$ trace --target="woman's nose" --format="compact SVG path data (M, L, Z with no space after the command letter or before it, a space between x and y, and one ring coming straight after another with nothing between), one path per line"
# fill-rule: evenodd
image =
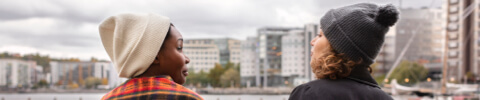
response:
M311 46L314 46L314 42L315 42L317 38L314 38L310 43Z
M189 57L188 57L185 55L184 55L186 59L186 64L189 64L190 60Z

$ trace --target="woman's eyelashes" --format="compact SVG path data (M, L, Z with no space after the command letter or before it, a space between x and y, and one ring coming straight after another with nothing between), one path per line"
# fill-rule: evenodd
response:
M177 50L181 51L183 48L183 40L178 40L177 43Z
M182 50L184 48L182 46L178 46L177 49L178 50Z

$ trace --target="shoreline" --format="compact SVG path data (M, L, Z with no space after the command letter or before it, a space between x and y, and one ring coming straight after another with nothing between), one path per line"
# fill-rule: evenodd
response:
M202 95L289 95L293 88L287 87L283 87L279 88L188 88ZM60 94L77 93L81 94L86 93L107 93L112 90L82 89L71 90L51 89L42 89L38 90L34 90L16 91L0 91L0 94L38 94L45 93Z

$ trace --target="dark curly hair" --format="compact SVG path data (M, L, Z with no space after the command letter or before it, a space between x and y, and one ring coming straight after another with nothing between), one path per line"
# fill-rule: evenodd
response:
M345 57L343 53L338 53L329 47L330 48L330 52L326 53L322 56L318 58L312 58L312 65L311 63L312 70L315 75L317 79L335 79L344 78L350 75L351 72L353 68L357 65L362 63L362 60L356 61L350 60L349 58ZM371 67L368 67L368 68L371 74L372 72Z

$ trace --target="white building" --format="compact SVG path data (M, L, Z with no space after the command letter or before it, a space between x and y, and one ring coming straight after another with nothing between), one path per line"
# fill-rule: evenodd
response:
M186 66L190 69L192 69L196 72L200 72L202 70L205 72L209 72L217 63L222 65L223 66L229 62L236 64L240 63L241 53L240 55L241 49L241 42L242 41L233 39L227 38L223 38L219 39L197 39L185 40L184 43L184 52L190 59L190 63Z
M318 33L319 29L319 25L313 24L306 24L304 28L292 28L270 27L258 29L258 37L248 37L247 40L242 42L242 52L241 71L242 85L247 86L254 85L258 87L263 86L275 86L296 85L307 82L314 79L314 75L312 73L310 65L310 49L311 47L310 42Z
M227 38L228 47L229 55L229 60L232 64L233 63L237 64L241 62L241 42L240 40L230 39Z
M291 83L293 80L293 78L297 78L300 77L305 78L307 74L306 73L305 54L304 35L305 33L303 29L299 29L297 30L290 30L287 34L282 37L282 66L281 73L285 80Z
M318 36L320 29L320 25L316 24L307 24L304 26L304 30L305 34L303 34L304 36L304 44L303 44L305 48L304 58L305 68L306 76L307 80L313 80L315 79L315 75L314 75L310 66L310 62L311 58L310 59L311 49L312 47L310 43L316 36ZM294 82L297 83L306 83L303 81L299 82Z
M397 56L395 56L395 41L396 27L394 26L395 27L391 27L385 36L385 40L383 45L378 55L375 59L375 62L377 65L375 70L379 71L374 73L375 74L374 76L382 75L386 75L392 66Z
M36 65L37 66L35 61L27 61L19 59L0 59L0 86L5 86L10 88L14 88L29 87L31 84L32 86L32 70L36 69Z
M109 62L80 62L58 61L52 61L51 63L50 61L51 70L49 76L51 77L48 77L50 81L49 83L52 85L57 85L62 86L67 85L71 82L75 83L80 84L85 81L86 77L94 77L100 79L105 79L109 80L109 85L111 81L117 83L115 79L118 79L118 75L116 71L113 67L113 63ZM115 83L111 85L110 88L114 87Z
M475 76L478 76L480 72L480 10L479 3L480 5L480 0L445 0L443 15L446 15L443 21L446 23L446 33L442 36L446 36L445 44L446 68L446 76L445 78L449 81L460 81L465 80L465 76L470 72L475 74Z
M203 70L204 72L208 72L211 70L210 69L214 68L215 64L220 62L220 55L218 46L216 45L214 40L212 39L195 39L193 40L184 40L183 49L184 47L183 51L186 56L190 58L190 63L186 67L195 72L199 72Z
M261 84L259 78L260 71L258 65L257 67L258 60L258 56L257 58L258 51L256 48L258 42L256 37L248 37L244 42L243 40L242 45L241 56L242 54L241 61L240 73L241 77L241 84L244 86L248 87L253 86L253 85L258 86Z

